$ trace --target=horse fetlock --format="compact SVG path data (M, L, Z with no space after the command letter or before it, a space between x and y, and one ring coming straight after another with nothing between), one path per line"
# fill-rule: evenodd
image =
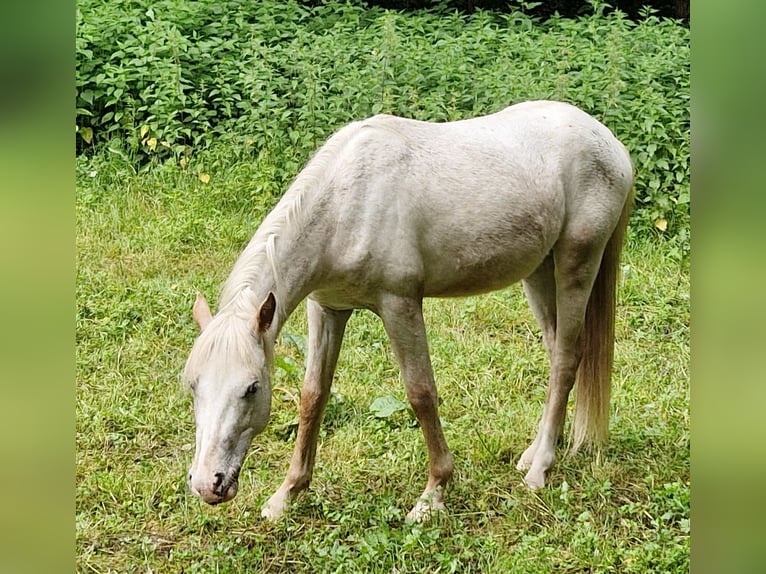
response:
M280 487L269 499L262 509L261 516L271 520L277 520L288 510L291 502L300 493L308 488L312 478L311 474L302 474L297 477L291 477L288 473L287 477Z
M442 488L451 480L454 469L454 463L451 453L447 452L445 455L436 460L431 463L429 471L429 490L438 488Z
M515 468L520 471L525 471L530 469L533 463L537 449L537 440L535 440L523 453L520 457L518 462Z
M311 472L307 474L302 474L296 477L292 477L288 474L283 487L289 493L290 497L294 497L299 493L309 488L313 477Z

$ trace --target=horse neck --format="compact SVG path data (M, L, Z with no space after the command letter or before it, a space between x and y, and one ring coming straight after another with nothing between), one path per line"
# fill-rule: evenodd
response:
M317 266L322 257L318 252L322 242L310 241L300 241L303 229L299 214L288 196L269 214L238 259L222 290L219 305L223 306L238 296L249 297L256 310L272 291L277 301L277 311L272 332L278 334L283 324L301 301L312 291L317 274Z
M332 171L339 155L346 144L360 128L361 124L353 123L338 131L317 152L298 176L287 192L261 225L248 246L240 257L222 292L221 303L225 302L238 293L246 286L252 286L258 305L272 291L277 299L278 320L276 333L297 306L313 289L322 271L322 251L335 224L332 220L332 212L319 200L331 191Z

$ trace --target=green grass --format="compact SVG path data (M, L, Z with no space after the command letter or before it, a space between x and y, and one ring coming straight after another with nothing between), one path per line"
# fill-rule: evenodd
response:
M76 535L78 572L687 572L689 568L689 261L667 256L662 240L629 236L620 295L610 443L603 452L561 457L550 475L550 486L534 494L525 489L514 463L533 436L542 405L548 366L537 327L518 286L474 299L427 301L426 312L445 433L456 460L455 478L446 495L448 511L426 525L406 525L403 518L422 490L426 477L426 455L421 433L407 408L380 419L369 409L376 397L406 398L381 323L369 313L357 312L350 321L321 438L314 482L284 521L274 525L259 519L260 506L282 481L291 454L304 356L305 322L301 308L288 322L279 343L272 420L266 431L256 438L242 472L239 495L229 504L209 508L189 493L184 480L195 447L191 398L182 391L178 376L197 331L189 314L195 291L201 290L213 301L236 256L278 195L256 163L234 160L231 149L194 156L187 167L157 164L138 175L119 155L106 151L77 161L77 450ZM212 177L207 185L197 177L202 171Z

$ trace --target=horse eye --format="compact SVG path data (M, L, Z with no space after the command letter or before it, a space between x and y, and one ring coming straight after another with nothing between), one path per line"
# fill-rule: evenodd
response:
M255 394L258 390L259 385L259 381L255 380L257 381L253 381L247 388L246 391L245 396L250 396Z

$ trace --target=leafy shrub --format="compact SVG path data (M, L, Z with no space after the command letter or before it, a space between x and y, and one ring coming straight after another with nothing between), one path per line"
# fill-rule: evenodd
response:
M687 252L689 244L689 142L690 29L646 13L641 22L630 21L619 10L604 15L605 4L593 0L594 14L574 19L554 17L542 23L519 8L500 14L480 10L469 16L457 13L420 11L406 14L333 2L310 7L294 2L235 0L128 0L106 3L95 0L79 0L77 14L76 67L78 151L110 145L140 163L152 158L181 158L220 142L261 163L277 188L283 188L315 148L340 125L381 111L426 120L448 120L489 113L519 101L544 98L569 101L604 121L629 148L637 168L635 226L640 233L666 233L676 254Z

